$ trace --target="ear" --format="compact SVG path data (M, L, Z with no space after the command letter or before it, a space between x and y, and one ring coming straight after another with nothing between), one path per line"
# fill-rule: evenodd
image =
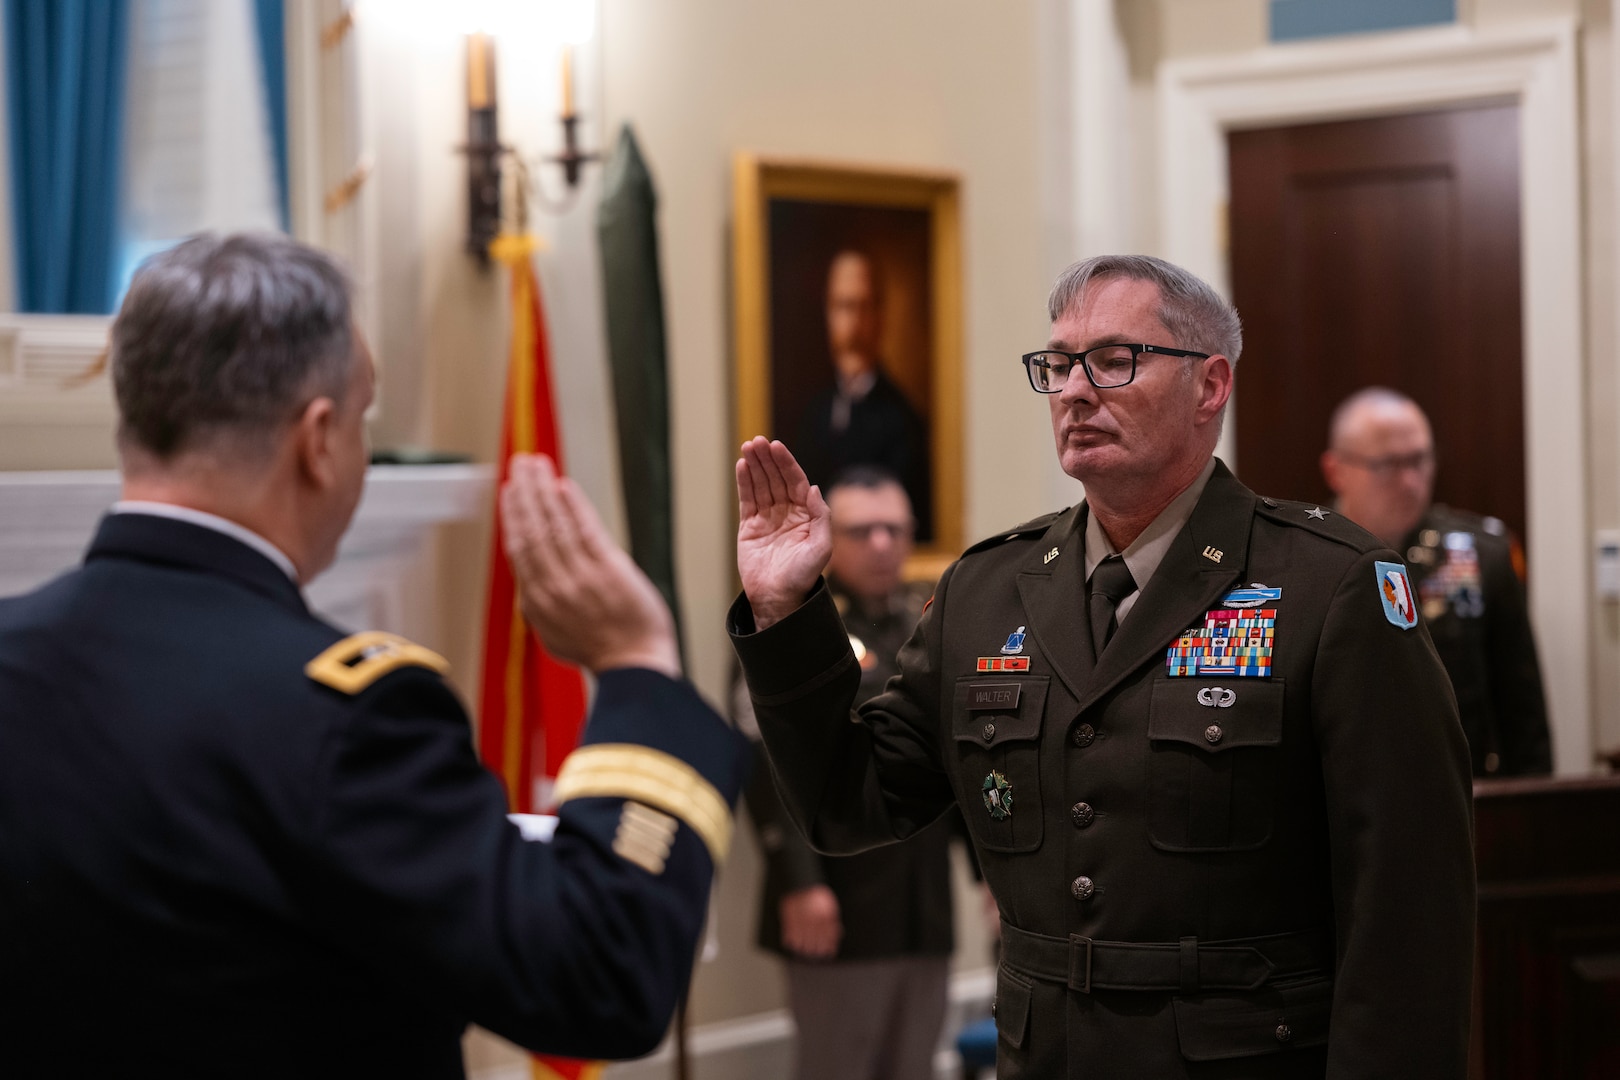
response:
M1199 378L1199 397L1196 414L1198 423L1204 424L1218 419L1232 392L1234 375L1230 360L1224 354L1215 354L1202 361L1202 372Z
M1323 451L1320 457L1320 467L1324 478L1330 490L1336 495L1342 494L1342 466L1336 454L1331 448Z
M295 421L293 440L299 474L306 482L317 489L326 490L338 482L336 455L337 427L337 407L331 398L322 396L314 399L306 405Z

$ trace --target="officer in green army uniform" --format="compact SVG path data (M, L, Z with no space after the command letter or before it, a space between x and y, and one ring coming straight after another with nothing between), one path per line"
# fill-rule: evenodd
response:
M1553 767L1541 675L1520 572L1521 555L1500 519L1484 517L1432 503L1436 463L1431 425L1420 407L1407 396L1383 387L1369 387L1350 396L1336 408L1321 465L1328 484L1337 496L1337 509L1404 554L1424 618L1454 687L1475 775L1547 774Z
M1002 916L1003 953L997 981L998 1077L1008 1078L1463 1077L1466 1067L1474 904L1468 753L1453 699L1399 555L1327 507L1256 497L1213 457L1242 339L1236 312L1194 275L1154 258L1115 255L1075 264L1052 289L1048 346L1023 358L1032 387L1047 396L1061 466L1085 486L1085 502L980 542L948 569L899 660L900 674L848 723L860 671L820 575L829 544L826 505L782 444L749 440L738 463L740 596L728 618L767 749L794 820L819 850L854 851L910 836L957 803Z

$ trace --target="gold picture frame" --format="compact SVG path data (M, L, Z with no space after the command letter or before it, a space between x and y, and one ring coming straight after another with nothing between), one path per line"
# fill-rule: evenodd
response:
M907 577L936 577L961 550L964 530L962 435L962 270L959 179L955 174L743 154L734 156L734 276L736 445L758 434L782 439L820 483L810 462L829 458L816 443L830 429L816 421L832 399L834 382L828 311L829 266L851 255L867 263L878 301L881 347L876 370L903 421L883 428L912 431L924 461L918 467L911 452L900 451L908 466L898 469L919 510L918 542Z

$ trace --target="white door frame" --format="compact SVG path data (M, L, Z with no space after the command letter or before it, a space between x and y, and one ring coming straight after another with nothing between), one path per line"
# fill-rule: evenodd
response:
M1225 135L1235 129L1394 113L1467 102L1511 99L1520 105L1520 153L1527 515L1534 546L1529 549L1530 603L1547 690L1557 772L1588 773L1592 760L1591 642L1587 488L1580 154L1578 134L1576 24L1570 18L1489 30L1456 27L1277 46L1235 56L1168 62L1159 70L1161 217L1164 255L1231 294L1225 225L1229 195Z

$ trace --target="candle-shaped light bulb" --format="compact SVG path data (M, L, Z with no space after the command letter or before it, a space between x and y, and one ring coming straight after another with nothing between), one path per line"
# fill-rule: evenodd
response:
M471 110L493 109L496 103L494 49L492 37L488 33L476 32L467 36L467 52L468 106Z
M561 74L561 115L565 118L575 116L573 65L573 45L565 44L562 51Z

